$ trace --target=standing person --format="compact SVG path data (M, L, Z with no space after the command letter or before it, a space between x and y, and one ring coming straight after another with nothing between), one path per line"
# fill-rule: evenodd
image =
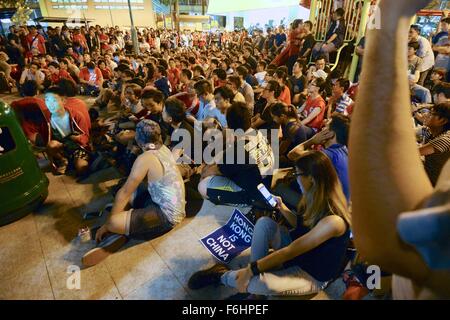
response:
M310 61L310 58L316 41L314 36L312 33L313 25L311 21L305 21L303 24L303 38L300 50L298 57L308 62Z
M287 64L289 74L292 73L292 68L299 55L302 36L303 34L303 20L297 19L292 22L291 29L289 35L289 41L286 47L277 57L272 63L277 66L285 65Z
M95 236L98 246L85 254L82 259L83 265L87 267L96 265L121 247L130 238L148 240L152 239L168 232L185 218L185 188L183 180L170 150L163 144L160 127L156 122L149 120L143 120L136 127L136 141L143 152L135 161L126 182L116 195L114 201L108 221L98 229Z
M407 69L407 61L405 55L407 48L407 34L411 17L428 3L428 0L398 0L394 1L382 0L379 4L379 9L383 14L380 27L368 31L365 59L371 63L364 63L360 89L350 131L350 179L352 194L353 233L355 237L357 250L369 263L379 265L383 270L394 274L392 281L393 299L450 299L450 275L448 271L448 232L450 163L447 163L434 190L421 163L411 123L410 104L408 82L405 76ZM385 245L379 246L381 237ZM384 93L374 96L374 92ZM392 108L393 104L400 108Z
M442 31L433 38L433 50L436 54L435 64L434 68L440 68L445 69L448 75L450 68L450 42L448 34L449 26L450 22L450 18L446 18L441 21ZM447 77L446 80L448 81L450 78Z
M95 31L95 27L91 27L89 28L89 32L86 36L86 40L88 48L89 48L89 52L92 52L100 48L100 42L98 37Z
M418 42L420 47L416 54L423 59L422 68L418 71L420 71L420 78L418 82L419 85L424 86L424 84L435 63L435 57L430 42L424 37L420 35L421 31L420 26L416 25L411 25L409 32L409 40Z
M339 275L350 237L351 217L338 178L330 160L322 152L307 152L296 164L296 171L295 175L298 183L304 191L304 195L300 201L298 212L294 212L288 209L281 198L277 198L277 207L284 219L280 224L268 217L261 218L256 222L252 240L250 262L247 267L233 272L223 265L216 265L207 270L197 272L189 278L188 286L192 289L198 289L214 284L222 284L252 294L269 296L276 295L306 295L319 292L323 284Z
M30 32L26 37L27 48L29 52L32 52L33 50L37 50L38 54L46 54L46 49L45 40L43 36L39 34L36 27L34 26L30 26L29 28L29 32Z

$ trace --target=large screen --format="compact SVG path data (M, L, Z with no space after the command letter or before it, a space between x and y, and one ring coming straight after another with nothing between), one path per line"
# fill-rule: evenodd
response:
M208 14L217 14L231 12L251 10L259 9L272 8L292 6L299 6L299 0L244 0L246 1L238 0L230 0L226 1L222 0L210 0L208 8Z

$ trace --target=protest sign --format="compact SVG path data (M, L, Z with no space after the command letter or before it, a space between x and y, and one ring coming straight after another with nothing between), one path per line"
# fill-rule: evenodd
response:
M231 217L226 224L200 240L207 250L218 260L223 263L228 263L243 251L250 247L254 228L254 226L239 210L235 209Z

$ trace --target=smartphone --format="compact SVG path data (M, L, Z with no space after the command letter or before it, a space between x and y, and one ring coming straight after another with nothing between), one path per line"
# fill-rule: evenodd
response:
M264 184L263 185L262 183L257 186L258 189L264 197L269 204L270 205L274 208L276 207L278 203L277 202L275 198L269 191Z

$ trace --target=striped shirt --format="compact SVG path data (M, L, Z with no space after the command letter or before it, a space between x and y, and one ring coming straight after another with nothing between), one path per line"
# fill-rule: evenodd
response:
M424 163L426 171L433 185L436 184L442 169L450 157L450 130L446 131L435 137L434 137L429 129L423 126L422 131L422 141L423 145L429 144L434 147L435 153L425 156L425 163Z
M337 102L336 101L335 108L335 112L342 113L345 115L348 115L347 108L354 103L353 102L353 101L345 92Z

